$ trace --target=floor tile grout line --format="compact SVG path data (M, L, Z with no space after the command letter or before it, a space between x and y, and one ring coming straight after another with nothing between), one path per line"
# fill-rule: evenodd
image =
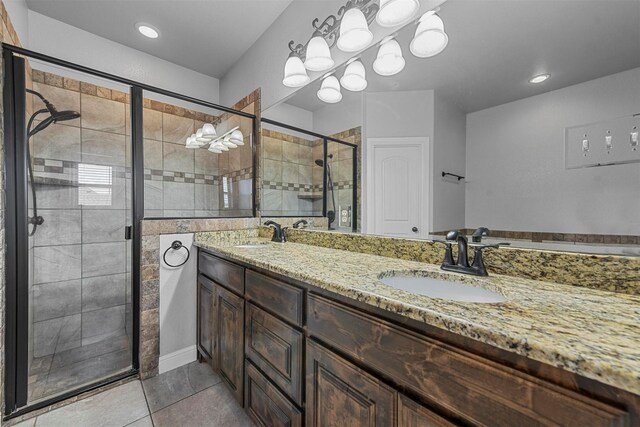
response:
M155 424L153 420L151 409L149 405L149 400L148 400L146 391L144 387L143 380L138 380L140 381L140 385L142 389L144 398L145 398L145 402L147 406L148 414L149 417L153 427Z

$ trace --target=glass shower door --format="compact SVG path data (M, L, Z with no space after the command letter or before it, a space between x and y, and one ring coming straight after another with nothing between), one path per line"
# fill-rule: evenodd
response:
M131 132L128 87L29 59L26 83L26 117L28 141L29 291L28 348L28 404L56 396L129 370L132 366L131 241L127 232L132 223Z

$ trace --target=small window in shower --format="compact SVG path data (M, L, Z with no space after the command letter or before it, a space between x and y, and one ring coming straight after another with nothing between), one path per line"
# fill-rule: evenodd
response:
M85 206L110 206L112 203L112 167L97 165L80 163L78 166L78 181L79 187L78 192L79 204Z

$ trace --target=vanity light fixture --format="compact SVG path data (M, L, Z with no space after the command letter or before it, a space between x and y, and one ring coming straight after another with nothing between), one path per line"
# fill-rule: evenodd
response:
M392 27L401 25L410 21L418 10L420 5L418 0L380 0L380 9L376 16L376 21L380 26L387 27Z
M424 13L418 22L414 37L410 44L410 49L413 55L420 58L427 58L437 55L445 49L448 43L448 36L444 29L444 24L442 20L436 13L437 9Z
M364 66L360 60L356 58L357 59L353 59L348 63L342 78L340 80L341 86L350 91L361 91L365 89L367 85L365 70Z
M376 59L373 64L373 68L376 73L382 76L391 76L400 72L404 68L405 63L399 43L395 40L393 36L388 36L383 39L378 52Z
M204 136L203 133L203 129L201 128L196 131L195 138L196 142L203 144L203 145L210 142L213 138L213 137Z
M316 30L308 44L306 52L306 59L304 62L304 66L311 71L325 71L333 67L334 62L331 56L330 49L327 42L320 31Z
M528 82L532 84L538 84L543 82L550 78L550 74L544 73L546 74L540 74L535 76L530 79L529 80Z
M304 64L302 60L298 54L294 52L291 52L285 64L283 83L285 86L295 88L301 87L309 83L310 79Z
M342 100L342 95L340 89L340 84L337 78L333 75L329 74L323 78L322 84L320 88L317 93L318 98L324 102L333 104L338 102Z
M203 148L207 147L209 151L219 154L225 151L229 151L229 148L236 148L239 146L244 145L244 137L238 126L234 127L218 137L214 125L207 123L186 139L185 147L190 149Z
M158 29L148 24L140 22L136 24L136 28L140 34L141 34L146 37L153 39L155 39L159 37L160 33Z
M229 140L233 143L238 146L243 146L244 144L244 137L242 133L239 129L233 130L230 135L230 139Z
M369 30L367 20L364 14L355 4L351 4L351 7L345 12L340 25L339 37L337 43L337 47L344 52L356 52L368 47L373 39L373 33Z
M203 125L202 130L202 136L208 138L214 139L217 135L215 128L213 124L207 123Z

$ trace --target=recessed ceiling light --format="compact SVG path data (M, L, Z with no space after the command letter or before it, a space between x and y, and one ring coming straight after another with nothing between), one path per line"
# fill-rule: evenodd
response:
M530 79L529 78L529 83L536 84L541 83L549 79L550 75L551 74L541 74L535 76Z
M146 37L154 39L159 37L160 34L158 30L154 27L148 24L142 23L138 23L137 22L136 27L139 32Z

